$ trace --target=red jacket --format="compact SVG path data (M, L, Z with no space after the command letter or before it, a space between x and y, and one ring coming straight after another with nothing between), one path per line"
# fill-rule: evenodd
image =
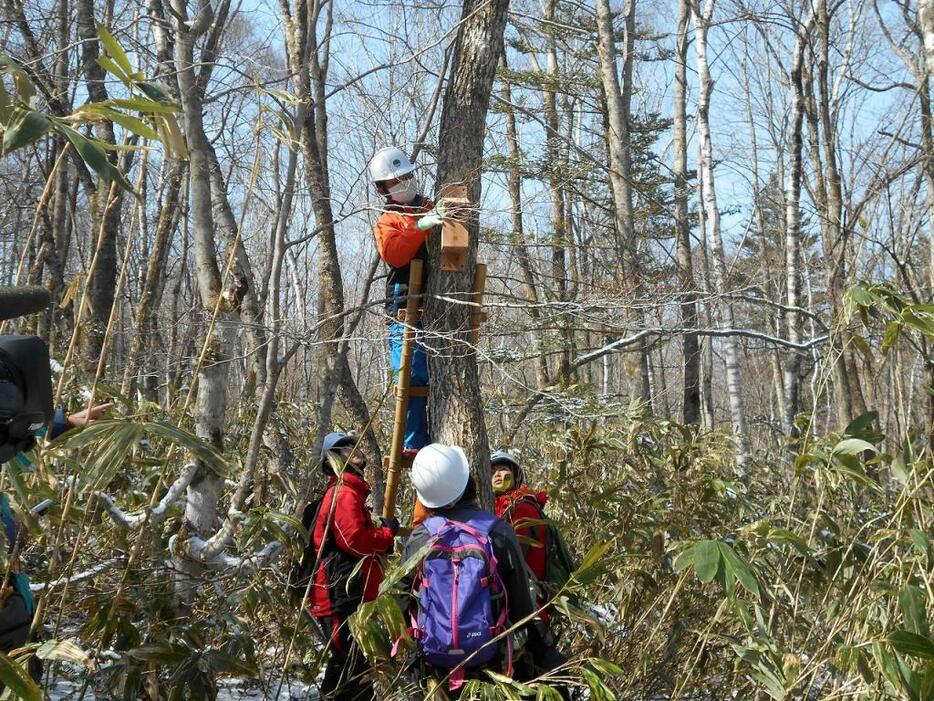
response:
M370 490L368 483L361 477L345 471L342 483L337 491L337 500L327 542L316 570L314 583L309 592L311 614L316 617L350 614L360 603L375 600L383 575L381 565L376 555L390 551L393 545L393 533L388 527L376 527L365 502ZM316 552L321 546L338 478L334 475L329 482L312 533L312 541ZM361 558L363 562L358 574L351 579L351 575Z
M495 514L512 526L520 540L526 561L530 569L537 579L543 580L546 573L546 527L542 524L531 524L544 518L544 507L548 499L547 493L543 491L538 492L523 486L511 490L498 496L495 503Z

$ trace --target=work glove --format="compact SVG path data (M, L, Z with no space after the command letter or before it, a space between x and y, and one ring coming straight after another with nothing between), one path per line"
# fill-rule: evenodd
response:
M393 517L394 518L380 518L382 526L386 527L390 529L393 537L396 536L400 528L400 524L397 518Z
M443 223L444 211L443 206L439 203L435 208L421 217L418 221L416 225L419 230L425 231L440 225Z

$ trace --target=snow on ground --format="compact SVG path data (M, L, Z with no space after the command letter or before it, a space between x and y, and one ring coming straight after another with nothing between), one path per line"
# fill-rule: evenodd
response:
M316 701L319 697L318 692L307 685L300 682L293 681L284 685L278 696L274 696L278 683L271 682L267 693L254 681L232 680L221 680L218 701ZM68 680L60 677L49 691L46 701L77 701L81 696L81 681ZM90 690L84 695L84 701L109 701L109 697Z

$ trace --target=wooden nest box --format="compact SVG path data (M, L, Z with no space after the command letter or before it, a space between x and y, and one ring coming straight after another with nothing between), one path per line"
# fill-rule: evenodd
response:
M441 236L441 271L466 271L469 241L467 224L469 216L469 208L470 204L466 187L458 185L446 185L441 188L440 201L444 209L444 213Z

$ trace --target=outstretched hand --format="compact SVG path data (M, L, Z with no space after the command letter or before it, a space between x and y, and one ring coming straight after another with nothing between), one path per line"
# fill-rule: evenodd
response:
M400 523L397 518L393 517L394 518L380 518L382 526L389 528L394 538L398 534L400 527Z
M416 225L419 230L425 231L441 225L443 222L442 216L434 210L420 217Z
M68 416L66 420L69 425L73 427L85 426L88 422L96 420L100 418L115 405L111 402L106 402L75 413Z

